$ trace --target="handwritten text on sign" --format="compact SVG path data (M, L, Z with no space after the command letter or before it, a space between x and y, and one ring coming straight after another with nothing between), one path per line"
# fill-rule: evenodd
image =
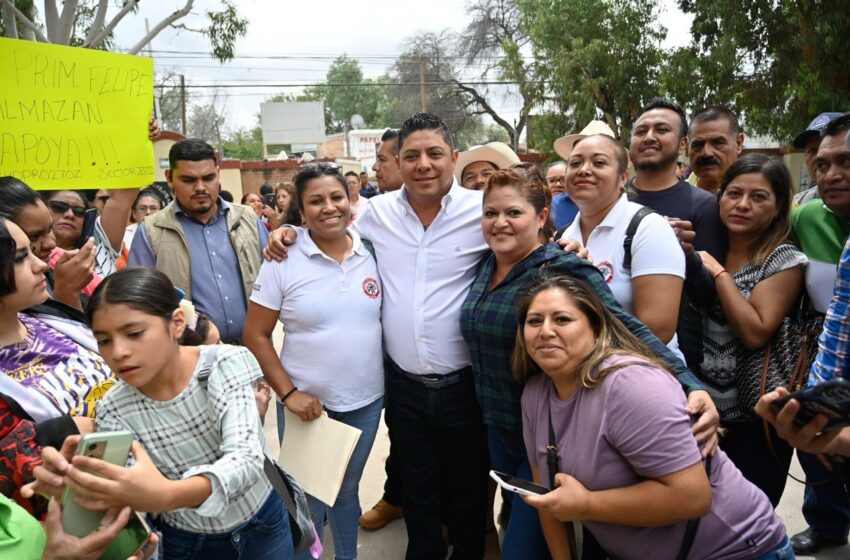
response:
M0 90L0 176L13 175L36 189L80 189L136 187L150 183L154 180L153 149L148 137L148 121L151 113L153 94L153 62L147 58L19 40L0 38L0 73L3 77L3 86Z

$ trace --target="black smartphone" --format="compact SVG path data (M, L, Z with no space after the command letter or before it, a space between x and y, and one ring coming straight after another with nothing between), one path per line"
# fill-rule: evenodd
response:
M98 216L98 212L96 208L91 208L85 211L83 219L82 231L79 239L77 243L77 248L81 248L94 233L95 225Z
M276 209L275 198L274 194L267 194L263 196L263 198L264 204L268 207L273 208L271 209Z
M801 407L795 419L795 424L802 427L807 424L819 414L824 414L829 420L823 431L837 430L850 425L850 381L844 378L835 378L818 385L795 392L774 401L771 406L775 412L779 412L790 399L794 398L800 403Z

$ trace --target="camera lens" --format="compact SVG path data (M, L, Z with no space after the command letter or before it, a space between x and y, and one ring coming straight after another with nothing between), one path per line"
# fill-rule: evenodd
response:
M96 449L97 445L96 443L91 443L90 445L89 443L88 450L90 451L94 451L92 450Z

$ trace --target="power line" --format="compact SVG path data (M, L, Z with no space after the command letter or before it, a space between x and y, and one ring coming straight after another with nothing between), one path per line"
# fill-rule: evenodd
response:
M322 87L334 88L349 87L396 86L419 86L421 82L416 82L375 82L348 84L342 83L323 83L319 82L309 83L282 83L224 84L186 84L186 88L204 89L225 88L247 88L251 87L264 88ZM454 85L458 84L470 86L481 85L520 85L520 82L507 80L491 81L482 80L483 81L427 81L423 84L429 86L450 85ZM177 86L161 84L153 86L156 88L172 88ZM550 83L550 80L545 80L541 83Z

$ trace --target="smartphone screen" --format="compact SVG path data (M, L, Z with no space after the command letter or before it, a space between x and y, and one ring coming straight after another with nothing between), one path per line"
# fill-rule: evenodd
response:
M512 491L522 490L526 493L533 494L545 494L549 492L549 489L540 485L503 473L496 471L491 471L491 475L498 481L503 488Z
M102 558L127 558L133 555L141 549L150 537L151 531L144 519L143 514L136 512L132 512L126 525L119 533L117 537L110 542Z

